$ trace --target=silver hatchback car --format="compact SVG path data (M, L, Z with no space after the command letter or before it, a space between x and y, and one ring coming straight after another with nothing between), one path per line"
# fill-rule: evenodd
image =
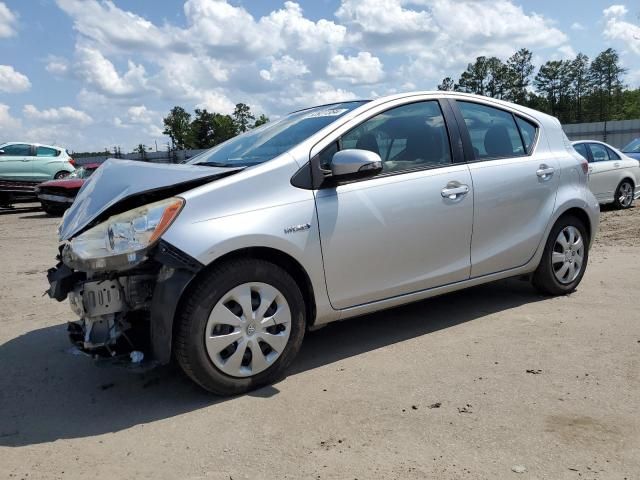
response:
M60 262L48 272L50 296L60 301L67 299L79 318L69 323L69 334L75 346L92 354L150 360L162 364L175 358L189 377L206 389L222 395L237 394L272 382L284 373L300 349L305 331L325 324L511 276L530 276L535 287L545 294L560 295L573 291L584 276L590 247L599 223L599 205L587 186L588 164L573 148L556 119L524 107L478 96L450 92L423 92L320 106L298 111L216 146L186 166L108 160L85 184L60 225Z

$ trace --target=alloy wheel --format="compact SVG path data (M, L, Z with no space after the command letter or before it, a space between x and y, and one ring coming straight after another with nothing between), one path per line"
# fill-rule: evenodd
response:
M213 308L207 322L205 333L205 346L210 359L219 370L232 377L247 377L255 375L267 369L281 356L288 342L291 331L291 310L283 294L277 288L265 283L251 282L236 286L224 295Z
M553 250L552 257L552 266L555 277L561 284L568 284L574 281L579 275L583 269L585 248L584 242L580 231L574 226L570 225L561 230L556 239Z
M627 182L623 182L620 186L619 191L619 195L618 200L621 206L625 207L625 208L630 206L633 200L633 188L631 184Z

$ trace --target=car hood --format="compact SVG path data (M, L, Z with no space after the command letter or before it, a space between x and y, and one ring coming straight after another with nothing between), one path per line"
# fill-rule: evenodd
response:
M41 183L38 187L55 187L73 189L80 188L83 184L85 180L83 179L73 178L71 179L52 180L45 182Z
M640 160L640 152L623 152L625 155L631 158L636 160Z
M238 172L244 168L222 168L180 164L157 164L126 160L109 159L85 182L71 206L65 214L59 229L59 240L68 240L90 226L93 222L111 214L118 213L118 203L135 209L137 199L139 205L171 196L207 182Z

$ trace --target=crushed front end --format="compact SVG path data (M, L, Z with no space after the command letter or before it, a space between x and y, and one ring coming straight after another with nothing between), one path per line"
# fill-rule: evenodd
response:
M137 363L143 359L163 364L170 360L173 317L183 291L202 266L196 261L160 238L180 211L184 203L181 198L173 197L112 216L60 245L59 264L48 272L49 296L59 301L68 299L71 309L79 317L68 324L69 338L78 349L93 356L124 359Z

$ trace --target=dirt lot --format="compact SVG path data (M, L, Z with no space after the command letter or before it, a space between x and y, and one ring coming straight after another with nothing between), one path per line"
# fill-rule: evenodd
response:
M87 358L70 355L63 324L71 316L68 306L41 296L47 286L44 271L54 263L56 220L36 211L0 213L0 247L4 272L0 284L0 478L67 478L240 479L245 478L436 479L640 479L640 321L638 287L640 280L640 207L626 212L604 212L601 231L580 290L568 297L547 299L537 295L527 283L512 279L331 326L310 334L289 377L273 386L235 399L217 399L197 389L176 368L165 368L142 374L96 366Z

